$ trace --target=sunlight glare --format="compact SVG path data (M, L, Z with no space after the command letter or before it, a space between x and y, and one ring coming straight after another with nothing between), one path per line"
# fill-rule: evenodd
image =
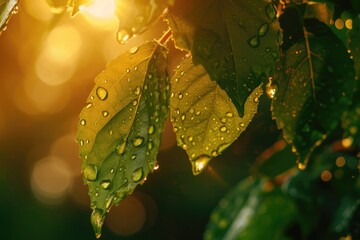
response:
M83 15L87 21L89 21L91 24L103 29L112 29L116 28L117 24L117 19L115 15L115 1L113 0L94 0L92 4L86 7L85 12L84 10Z

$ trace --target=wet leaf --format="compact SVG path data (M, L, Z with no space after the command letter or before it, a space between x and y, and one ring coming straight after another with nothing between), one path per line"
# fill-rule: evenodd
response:
M276 10L270 0L255 0L251 1L243 0L212 0L190 1L178 0L166 16L173 32L176 46L179 48L190 50L193 56L194 65L201 64L209 74L212 80L216 81L227 93L234 103L240 115L244 116L244 109L245 101L253 91L271 71L279 56L279 44L282 40L282 36L276 16Z
M283 129L283 133L285 140L293 145L293 149L296 153L298 157L298 164L299 168L305 168L311 153L328 135L337 125L342 115L351 102L355 82L353 64L345 47L342 43L331 31L326 25L316 20L305 20L305 26L303 29L304 37L299 41L284 52L280 63L279 68L276 72L272 88L277 90L272 102L273 116L276 120L277 125L279 129Z
M297 210L295 205L291 199L281 192L279 188L270 189L266 189L263 181L258 181L254 183L245 180L223 198L216 209L212 213L204 237L205 240L221 239L226 240L247 240L270 239L291 239L285 236L285 230L294 220L297 214Z
M6 29L6 26L10 18L13 14L17 12L16 7L17 9L18 0L0 0L0 33Z
M95 80L96 84L89 97L85 106L80 115L77 138L80 145L80 155L82 159L82 170L85 182L89 187L89 192L93 213L91 219L96 233L99 237L106 212L110 210L113 203L117 204L125 197L132 192L137 185L143 183L147 175L153 171L157 164L156 157L159 148L163 126L168 114L168 97L169 87L166 62L167 54L166 50L156 42L149 42L138 48L133 48L109 63L105 71L100 74Z
M148 29L149 26L161 16L169 4L170 5L174 0L116 0L116 14L119 20L119 26L117 34L117 38L120 43L124 44L133 36L141 33Z
M212 81L204 68L200 65L194 66L191 57L185 57L176 69L176 72L171 81L172 86L170 99L171 117L177 137L177 141L179 146L186 150L192 165L194 175L203 171L212 157L216 157L235 141L238 137L246 128L251 121L257 110L257 107L262 91L261 87L256 88L246 101L244 117L240 117L234 105L228 96L226 92L219 87L216 82Z

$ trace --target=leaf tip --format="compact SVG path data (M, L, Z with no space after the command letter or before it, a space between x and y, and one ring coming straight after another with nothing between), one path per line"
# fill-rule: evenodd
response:
M92 213L91 216L91 221L95 234L95 235L97 239L101 237L102 228L104 221L105 217L105 213L103 210L96 208L95 208Z
M195 159L191 161L192 167L193 176L194 175L198 175L205 170L206 167L208 163L211 159L212 158L207 155L200 155Z

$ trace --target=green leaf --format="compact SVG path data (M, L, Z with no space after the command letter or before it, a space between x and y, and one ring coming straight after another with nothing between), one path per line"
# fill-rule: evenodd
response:
M169 13L166 17L173 32L175 43L178 48L190 50L192 54L194 65L201 64L209 74L212 80L215 80L227 93L234 103L240 115L244 116L244 109L245 101L254 90L271 71L279 56L279 44L282 40L282 36L276 16L276 10L270 0L255 0L251 1L243 0L215 0L185 1L177 0L174 7L169 9Z
M117 38L120 43L124 44L133 36L141 33L147 30L150 25L154 22L162 15L169 4L174 1L168 0L116 0L116 14L119 20L119 26L117 34Z
M212 157L216 157L235 141L238 137L246 128L251 121L257 110L257 107L262 91L261 87L256 88L246 101L244 118L239 117L238 113L233 103L229 98L225 91L220 88L216 82L212 81L204 68L200 65L194 66L191 57L187 56L176 68L176 72L171 81L171 95L170 99L171 117L179 146L186 150L192 165L193 173L198 174L203 171Z
M266 189L263 181L257 181L252 184L247 180L245 180L223 198L220 202L218 207L213 211L204 236L205 240L221 239L224 240L243 240L276 239L288 239L285 234L285 230L294 220L297 214L297 210L295 205L291 199L281 192L279 188L275 188L271 190Z
M117 204L127 195L131 193L138 184L142 184L148 174L152 172L157 165L156 156L158 152L164 123L168 115L169 82L167 72L167 50L156 42L149 42L138 48L133 48L109 63L105 71L100 74L95 80L96 84L89 97L85 106L80 115L77 138L80 145L80 155L82 159L82 170L85 182L89 187L89 193L91 200L91 207L93 211L91 218L96 235L100 236L102 226L106 211L109 211L113 203Z
M6 28L6 26L10 18L16 11L15 9L17 8L18 0L0 0L0 34L1 36L1 32L5 30Z
M342 43L331 31L326 25L316 20L305 20L305 26L303 29L303 37L299 41L284 52L278 69L275 74L274 82L270 86L276 93L272 102L273 116L276 120L277 125L279 129L283 129L283 134L286 141L293 144L293 149L296 153L298 157L298 164L299 168L305 168L311 153L328 135L337 125L342 115L351 102L353 94L353 90L355 82L353 64L345 47Z

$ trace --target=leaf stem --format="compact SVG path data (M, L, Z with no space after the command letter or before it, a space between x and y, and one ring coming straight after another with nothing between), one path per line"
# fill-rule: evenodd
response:
M169 28L162 36L158 41L160 44L165 45L166 45L168 41L169 41L172 36L172 30Z
M306 48L307 52L307 56L309 64L310 76L312 88L312 95L314 99L314 101L316 101L315 86L315 81L313 69L313 65L311 55L310 45L309 44L308 33L305 27L303 27L303 29L305 40Z

